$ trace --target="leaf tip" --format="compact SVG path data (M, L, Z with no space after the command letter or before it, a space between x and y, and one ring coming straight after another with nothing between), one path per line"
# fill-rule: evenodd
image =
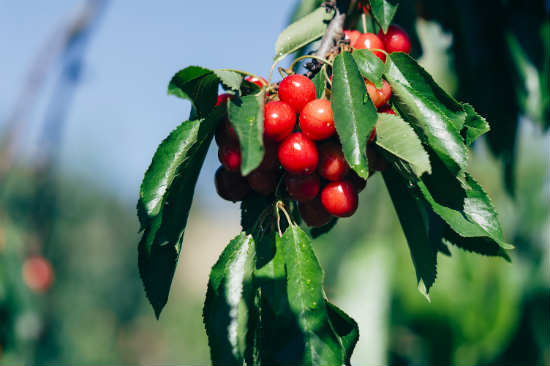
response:
M428 293L429 289L428 287L427 289L424 282L421 278L420 281L418 283L418 289L421 294L424 295L424 296L429 303L431 303L431 300Z

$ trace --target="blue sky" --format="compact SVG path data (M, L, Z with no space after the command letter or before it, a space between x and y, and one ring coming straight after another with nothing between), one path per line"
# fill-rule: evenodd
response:
M110 189L118 196L132 204L136 202L139 183L159 142L174 128L188 116L189 106L187 102L166 95L167 82L175 72L188 65L200 65L211 68L228 67L243 69L260 75L267 75L274 52L273 46L278 35L284 27L295 0L271 1L242 0L237 2L221 1L118 1L110 2L87 50L83 78L70 111L64 135L60 166L64 172L72 172ZM38 50L55 28L68 19L80 2L64 0L48 1L24 0L12 1L0 0L0 124L0 128L10 112L27 73ZM57 74L52 74L36 108L29 121L32 127L25 135L24 144L26 153L35 151L36 139ZM199 182L199 194L202 202L208 205L218 203L224 206L215 195L212 181L214 172L218 164L215 152L211 151Z

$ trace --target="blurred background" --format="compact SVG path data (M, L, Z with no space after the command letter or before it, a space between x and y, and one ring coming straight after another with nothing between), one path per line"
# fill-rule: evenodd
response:
M182 2L173 0L160 2L91 0L43 2L24 0L0 2L0 264L0 364L98 363L103 364L210 364L209 352L202 320L202 308L209 271L226 243L239 232L239 206L218 199L213 186L213 175L218 164L215 152L210 151L200 178L170 299L159 322L146 301L137 270L138 221L135 213L140 181L159 142L189 115L189 103L166 95L167 83L175 72L190 64L211 68L232 67L267 76L277 35L290 21L297 1ZM431 291L431 304L417 291L415 273L402 232L380 175L372 177L362 195L359 215L340 221L335 230L314 242L326 274L327 296L357 321L362 334L351 362L358 364L550 364L550 183L548 117L531 113L537 106L517 102L518 114L509 116L514 124L514 168L495 151L491 137L476 144L471 161L472 172L490 194L499 213L507 241L516 245L511 262L474 255L452 247L452 257L439 257L438 279ZM466 95L457 62L456 40L445 22L419 11L402 21L417 42L416 56L448 92ZM482 84L482 93L491 94L502 85ZM513 195L505 177L504 170L512 173ZM529 67L524 80L539 80ZM494 130L503 122L489 118Z

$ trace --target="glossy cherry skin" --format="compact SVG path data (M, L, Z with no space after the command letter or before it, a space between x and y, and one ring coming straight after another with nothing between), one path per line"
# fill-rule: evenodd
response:
M228 144L224 145L221 145L218 152L218 157L220 162L226 170L234 172L239 172L240 170L242 158L241 157L241 153L239 145L235 144Z
M316 197L314 200L307 202L299 202L298 207L299 211L302 218L307 225L311 227L320 227L325 225L329 223L333 216L328 213L321 202L320 198Z
M270 140L264 139L264 156L260 166L256 169L266 171L272 171L278 168L280 164L278 160L278 144Z
M313 141L300 132L295 132L280 143L278 151L278 157L281 164L285 170L293 174L300 175L307 175L311 174L316 170L318 163L318 150Z
M215 186L218 194L224 199L233 202L242 201L250 191L250 187L246 179L242 177L239 173L227 171L223 167L219 167L215 174Z
M277 142L281 141L291 134L294 129L296 122L296 114L293 109L288 103L281 101L274 101L266 103L264 111L264 137Z
M342 180L349 170L349 166L345 159L341 145L335 142L330 141L322 144L319 148L319 162L318 171L319 175L328 180L333 181L337 181Z
M350 46L355 48L356 43L361 34L359 31L355 30L344 30L344 33L345 39L350 41Z
M23 264L22 270L22 274L24 282L33 292L46 292L52 285L54 278L54 272L50 262L41 256L36 255L26 259Z
M286 76L280 83L278 93L280 100L286 102L293 108L296 113L300 113L305 105L316 98L316 93L314 83L308 78L299 74Z
M380 38L376 34L372 33L364 33L357 39L356 43L355 48L360 49L369 49L378 57L379 57L384 63L386 59L386 55L382 52L378 51L373 51L376 49L381 50L385 50L384 44Z
M249 174L246 178L251 189L256 192L262 195L266 196L272 194L275 190L277 182L278 176L277 171L267 171L256 169Z
M396 114L391 105L387 104L378 108L378 113L384 113L389 114L396 115Z
M233 97L234 96L226 93L224 93L219 95L218 96L217 101L215 105L216 106L218 106L227 102L228 99L232 99Z
M238 137L233 127L227 118L223 122L219 123L218 127L216 128L215 135L215 140L218 145L219 146L227 144L238 144L239 142Z
M332 215L339 217L349 217L355 212L358 206L358 195L356 189L350 182L344 181L339 181L337 182L330 182L323 189L321 193L321 201L326 211Z
M379 89L370 81L366 80L365 82L367 91L369 96L376 108L381 107L388 102L391 96L391 88L389 84L386 80L382 80L383 86Z
M411 50L411 41L407 33L400 27L394 24L390 25L386 34L385 35L381 29L378 33L378 36L383 42L385 49L388 53L399 52L403 52L409 54Z
M330 101L323 99L315 99L304 106L300 115L299 120L300 129L301 129L305 136L313 140L323 140L330 137L336 133L334 122L333 114Z
M315 174L305 176L301 176L288 174L285 178L285 183L287 191L291 197L295 200L299 202L305 202L313 200L318 194L320 190L321 184L319 176Z
M259 78L251 76L247 76L246 75L245 80L252 83L256 85L260 88L262 88L268 84L266 79L262 77Z

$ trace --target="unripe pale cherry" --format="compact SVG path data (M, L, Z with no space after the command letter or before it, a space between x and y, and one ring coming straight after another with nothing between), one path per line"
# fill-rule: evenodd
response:
M318 152L314 142L310 139L300 132L295 132L282 141L278 150L278 157L281 164L285 170L293 174L300 175L306 175L311 174L316 170L318 163Z
M278 93L280 100L286 102L293 108L296 113L300 113L305 105L316 98L315 84L308 78L299 74L286 76L280 83Z
M285 183L287 191L291 197L295 200L299 202L305 202L313 200L318 194L320 190L321 184L320 180L318 175L314 174L303 176L294 175L288 174L285 178Z
M366 88L370 98L377 109L388 102L391 96L391 88L389 84L386 80L382 80L383 86L379 89L371 82L365 79Z
M281 101L273 101L266 103L264 111L264 136L273 141L279 142L291 134L296 124L296 114L292 107L288 103Z
M229 171L235 172L239 172L240 170L242 158L241 157L241 153L239 145L235 144L226 144L219 147L218 156L219 160L223 167Z
M355 30L344 30L344 33L345 39L350 41L350 46L355 48L356 43L361 34L359 31Z
M274 192L276 187L278 175L276 171L268 171L256 169L246 177L251 189L260 194L265 196L269 195Z
M215 185L217 192L223 199L234 202L242 201L250 191L250 187L246 179L242 177L239 173L227 171L223 167L219 167L215 174Z
M358 195L356 189L350 182L345 181L329 182L321 192L321 201L326 211L330 214L339 217L349 217L355 212L358 206Z
M378 57L385 63L386 57L385 53L378 51L374 50L385 50L384 44L380 38L376 34L372 33L362 33L355 43L355 48L360 49L369 49Z
M336 130L335 130L333 114L330 101L323 99L314 99L304 106L300 115L299 120L300 129L301 129L305 136L313 140L323 140L328 138L335 134Z
M337 181L342 180L349 170L349 166L345 159L341 145L335 142L330 141L322 144L319 148L319 160L318 173L324 178L331 181Z
M252 83L256 85L260 88L263 88L265 85L266 87L268 83L266 79L262 77L258 78L250 75L245 77L245 80Z
M385 35L381 29L378 33L378 36L383 42L385 49L388 53L399 52L403 52L409 54L411 50L411 41L407 33L400 27L396 25L390 25L386 34Z
M306 224L311 227L320 227L328 224L333 217L326 211L320 199L318 197L313 200L308 202L300 202L298 205L300 215Z

